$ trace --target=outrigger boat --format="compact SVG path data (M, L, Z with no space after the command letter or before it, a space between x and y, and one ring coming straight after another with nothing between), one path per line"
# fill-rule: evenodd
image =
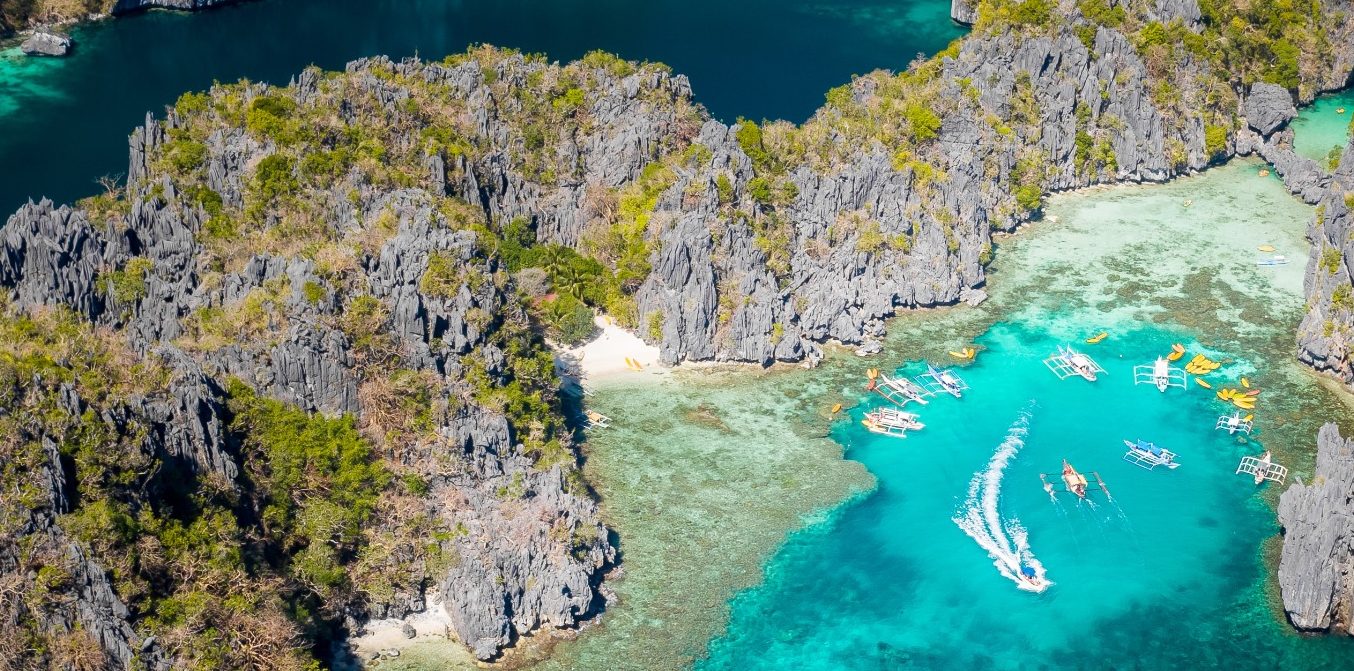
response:
M866 374L869 379L866 389L870 391L874 391L896 405L904 406L909 402L916 402L923 405L927 404L925 397L932 393L905 378L892 379L877 369L869 369Z
M1215 430L1225 430L1231 435L1238 433L1243 433L1249 436L1253 429L1253 415L1249 414L1243 417L1239 411L1230 415L1224 415L1220 416L1215 426Z
M1060 379L1064 380L1071 376L1076 375L1092 382L1096 381L1098 374L1106 372L1103 368L1088 356L1065 346L1060 346L1055 354L1044 361L1045 365Z
M968 389L967 383L955 373L947 369L938 369L933 366L928 365L928 372L918 376L916 380L925 390L931 393L945 392L957 398L962 397L962 392Z
M1286 478L1287 468L1272 462L1270 452L1266 451L1259 457L1248 456L1243 457L1236 471L1237 474L1244 473L1252 475L1257 486L1268 480L1282 484Z
M871 432L897 437L906 437L907 431L916 431L924 428L924 424L918 421L917 415L900 411L892 408L879 408L881 409L867 413L862 423Z
M1140 440L1133 441L1123 440L1124 444L1130 449L1122 457L1127 461L1150 471L1158 466L1164 466L1169 469L1174 469L1180 465L1175 460L1177 454L1159 447L1152 443Z
M610 427L612 419L593 410L587 410L585 413L584 429L597 428L602 429Z
M1147 383L1154 384L1159 391L1164 392L1170 387L1185 388L1187 379L1184 370L1171 366L1165 358L1158 357L1154 363L1135 366L1134 371L1134 384L1142 384Z
M1084 475L1075 470L1065 458L1060 478L1066 491L1072 493L1081 499L1085 499L1088 489L1092 487L1091 481ZM1105 492L1107 498L1113 499L1105 483L1095 471L1090 474L1094 479L1094 486ZM1041 473L1040 478L1043 483L1045 491L1052 495L1057 491L1055 485L1046 479L1047 475Z
M1284 255L1276 254L1269 256L1271 257L1258 259L1255 265L1265 267L1288 265L1289 261Z

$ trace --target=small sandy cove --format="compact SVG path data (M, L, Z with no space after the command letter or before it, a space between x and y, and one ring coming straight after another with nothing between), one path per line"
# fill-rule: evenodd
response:
M562 375L574 381L591 384L616 377L648 375L672 370L659 362L659 348L648 344L632 333L616 325L607 316L599 315L594 320L600 331L598 336L579 347L556 347L556 361Z

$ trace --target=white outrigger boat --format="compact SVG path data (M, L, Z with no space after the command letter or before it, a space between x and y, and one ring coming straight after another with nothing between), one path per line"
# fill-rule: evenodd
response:
M1267 480L1283 484L1288 469L1271 461L1271 452L1266 451L1259 457L1248 456L1243 457L1236 471L1237 474L1244 473L1252 475L1257 486Z
M962 392L968 389L967 383L950 369L938 369L933 366L928 365L928 371L916 378L917 383L932 394L940 392L948 393L957 398L962 397Z
M1104 369L1090 357L1067 346L1060 346L1055 354L1044 361L1045 364L1061 381L1075 375L1092 382L1096 381L1098 373L1106 373Z
M1224 415L1220 416L1215 426L1215 430L1225 430L1231 435L1242 433L1250 435L1253 429L1253 415L1249 414L1243 417L1239 411L1231 415Z
M1129 448L1122 458L1127 461L1145 469L1151 470L1158 466L1163 466L1172 470L1180 465L1175 461L1177 454L1159 447L1152 443L1140 440L1133 441L1123 440L1124 444Z
M896 405L904 406L909 402L916 402L923 405L927 404L926 397L933 393L905 378L891 378L876 369L871 369L866 373L869 380L866 389L870 391L874 391Z
M602 429L610 427L612 419L593 410L586 410L585 415L584 429L597 428Z
M923 429L925 425L918 421L917 415L890 408L881 408L866 414L862 424L871 432L897 437L906 437L907 432Z
M1172 387L1185 389L1187 378L1184 370L1170 365L1167 359L1159 356L1154 363L1135 366L1134 371L1134 384L1153 384L1161 393Z
M1287 265L1289 261L1285 255L1275 254L1269 257L1258 259L1256 263L1258 266L1267 267Z

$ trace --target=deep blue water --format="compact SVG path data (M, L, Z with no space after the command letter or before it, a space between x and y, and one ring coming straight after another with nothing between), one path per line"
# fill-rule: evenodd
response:
M1157 329L1120 330L1102 345L1078 345L1109 371L1097 382L1057 379L1041 362L1059 344L1033 325L1000 324L978 341L987 348L962 374L973 387L962 399L935 397L918 411L927 428L904 439L869 434L858 422L863 412L884 403L876 396L837 425L834 436L880 480L877 490L837 510L828 520L793 535L767 567L765 583L736 597L730 627L696 668L705 671L885 669L1279 669L1351 668L1354 646L1339 637L1313 640L1297 637L1276 617L1266 602L1261 542L1277 531L1272 512L1249 477L1233 473L1242 455L1260 453L1263 429L1246 442L1214 430L1215 420L1230 408L1195 383L1166 393L1133 384L1133 366L1151 361L1176 341L1198 350L1187 332ZM1015 549L1026 535L1028 552L1020 561L1041 564L1054 584L1041 594L1022 591L994 565L994 557L954 521L971 509L984 514L983 496L969 496L977 475L992 494L995 533L985 535ZM1087 501L1043 491L1040 473L1056 477L1064 457L1084 473L1099 472L1114 498L1092 491ZM1146 439L1179 453L1180 468L1148 471L1123 461L1123 439ZM1231 382L1255 369L1239 360L1208 377L1216 384ZM993 455L1006 447L1010 456L1004 467L990 468ZM914 362L902 371L914 375L924 371ZM1216 352L1215 358L1238 357L1238 353Z
M293 74L310 64L332 69L358 57L380 54L440 58L475 43L489 43L567 60L599 48L631 59L660 61L689 76L697 99L722 120L776 118L803 121L822 103L825 91L875 68L902 68L920 52L934 53L963 32L948 19L949 3L941 0L553 0L260 0L198 14L156 12L76 29L77 53L67 60L26 59L12 49L0 58L0 212L10 212L29 197L47 196L65 202L96 192L95 177L126 172L126 136L148 110L160 112L182 92L242 78L285 84Z

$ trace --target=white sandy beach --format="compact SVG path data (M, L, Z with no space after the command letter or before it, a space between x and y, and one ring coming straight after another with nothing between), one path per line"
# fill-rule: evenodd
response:
M428 639L455 640L455 636L450 633L450 618L442 607L442 601L437 594L428 594L428 608L423 612L414 614L405 619L394 619L374 620L365 624L365 634L352 638L349 642L356 657L361 660L368 660L374 655L393 650L402 650L415 643ZM405 635L403 628L406 623L416 631L415 637L411 639ZM473 657L463 648L459 648L464 654L466 662L474 663Z
M616 325L607 316L599 315L594 319L601 333L592 340L578 347L567 348L561 347L556 349L556 361L565 375L582 382L592 383L628 375L648 375L665 373L672 370L660 363L658 347L647 344L636 335Z

